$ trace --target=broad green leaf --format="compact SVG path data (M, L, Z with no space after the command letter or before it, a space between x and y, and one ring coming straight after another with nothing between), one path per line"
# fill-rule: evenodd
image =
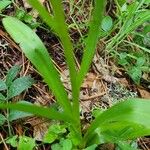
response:
M39 38L30 28L23 23L17 19L12 17L8 17L3 19L3 24L4 26L7 31L16 42L20 44L20 46L28 59L30 60L40 73L43 77L45 81L52 90L57 99L59 103L64 109L67 114L68 112L68 115L71 115L71 105L68 99L68 97L64 88L60 80L60 79L59 75L54 66L52 60L51 60L47 51L41 40Z
M50 126L47 132L44 137L43 142L47 143L51 143L55 141L57 139L59 139L62 134L66 132L66 128L65 130L66 127L63 125L58 124L54 124Z
M97 117L102 113L103 113L104 110L100 109L102 108L98 108L96 110L95 108L92 112L92 116L95 118Z
M24 76L26 77L22 77L18 78L15 80L13 82L10 86L8 90L8 99L12 99L11 98L16 96L23 92L25 90L26 90L31 87L34 82L34 80L29 76Z
M32 149L36 146L35 139L25 136L20 136L19 139L18 150L34 150Z
M0 102L4 102L4 100L6 100L5 96L1 93L0 94Z
M10 120L8 121L13 121L18 119L22 119L26 117L32 116L32 114L30 113L20 111L16 110L10 110L8 119ZM26 101L19 101L18 104L27 104L31 105L33 104Z
M145 0L144 3L146 4L150 4L150 0Z
M5 83L3 80L0 80L0 91L6 90L7 88L6 84Z
M103 18L101 26L102 29L107 32L108 31L110 31L113 25L113 21L111 17L109 16L107 16Z
M120 133L120 138L124 138L124 140L136 138L142 136L150 135L150 115L149 117L150 109L150 102L149 100L133 99L134 98L127 100L118 104L117 104L104 112L97 117L93 122L85 135L84 139L86 142L90 140L93 136L94 131L99 128L99 135L100 133L105 131L105 135L107 131L109 133L106 135L113 136L114 139L116 134L117 136L117 141L119 137L118 136Z
M13 2L9 1L11 0L1 0L0 3L0 12Z
M10 86L12 82L15 78L16 77L20 70L20 66L16 66L18 65L14 66L8 71L6 78L6 84L8 88Z
M63 113L58 112L54 109L52 107L48 108L45 108L45 107L28 104L27 103L25 104L20 104L16 103L15 105L15 103L3 104L0 103L0 109L9 109L21 111L33 114L33 115L37 115L37 116L46 118L50 119L59 120L70 122L75 123L74 118L68 118L71 116L68 116Z
M121 142L121 141L116 144L118 145L120 149L118 150L138 150L138 149L131 147L131 145L126 142Z
M0 126L1 126L5 123L6 119L6 117L4 115L0 114Z
M9 137L6 141L6 143L11 145L11 146L15 148L16 146L17 148L18 143L18 139L17 141L18 136L16 135L12 137Z

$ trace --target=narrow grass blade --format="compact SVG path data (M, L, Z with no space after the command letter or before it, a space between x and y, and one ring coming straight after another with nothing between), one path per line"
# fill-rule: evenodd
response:
M20 46L28 59L30 60L40 73L43 77L45 81L52 90L58 101L61 106L63 107L64 111L70 115L71 115L71 105L68 99L67 94L60 80L59 74L58 73L55 68L45 47L37 35L27 26L23 23L17 19L12 17L8 17L3 19L3 24L5 28L7 31L16 42L20 44Z
M78 75L78 83L80 86L89 68L93 58L95 51L97 42L99 37L99 33L100 27L102 20L105 7L105 0L95 0L95 6L92 17L94 18L90 18L92 19L91 22L88 35L87 40L86 38L85 49L84 54L82 59L81 68Z
M101 128L100 129L102 133L99 134L103 134L103 131L106 136L106 132L110 133L107 135L111 135L111 131L112 132L112 136L120 132L120 137L121 139L121 134L124 139L124 140L131 139L141 136L148 135L150 134L150 102L149 100L133 99L129 99L129 100L122 102L112 107L104 112L96 118L93 122L85 135L84 139L86 142L90 140L93 136L93 134L97 128ZM121 133L123 129L126 129L124 128L129 129L129 132L127 134L123 134ZM119 138L119 133L118 136Z

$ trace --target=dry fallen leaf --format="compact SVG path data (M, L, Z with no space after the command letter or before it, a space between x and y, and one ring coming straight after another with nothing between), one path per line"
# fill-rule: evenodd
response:
M150 98L150 92L145 89L141 88L138 88L138 90L142 98L146 98L146 99Z

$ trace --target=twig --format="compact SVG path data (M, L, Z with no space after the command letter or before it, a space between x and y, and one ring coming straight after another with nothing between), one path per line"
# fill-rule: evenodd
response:
M1 133L0 132L0 137L3 143L6 150L9 150L7 146L3 137Z

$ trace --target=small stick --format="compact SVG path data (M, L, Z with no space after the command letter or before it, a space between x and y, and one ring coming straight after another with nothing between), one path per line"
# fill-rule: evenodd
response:
M6 150L9 150L7 146L3 137L1 133L0 132L0 137L3 143Z

